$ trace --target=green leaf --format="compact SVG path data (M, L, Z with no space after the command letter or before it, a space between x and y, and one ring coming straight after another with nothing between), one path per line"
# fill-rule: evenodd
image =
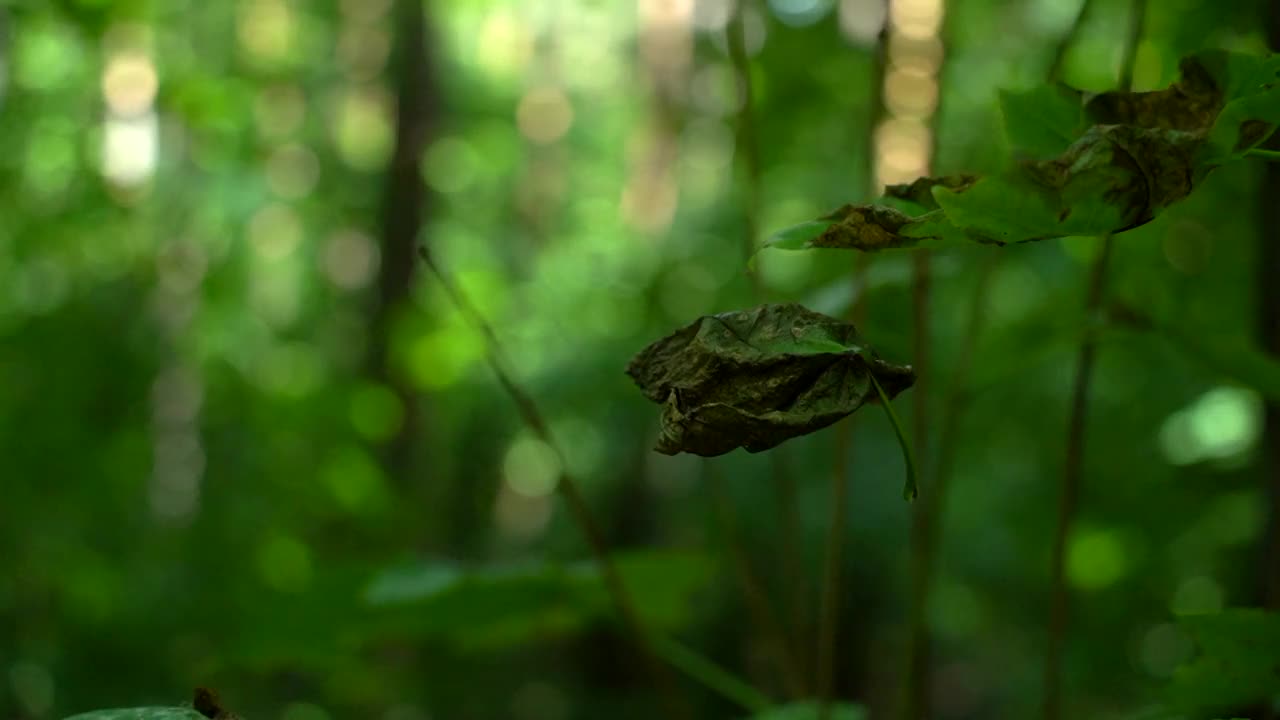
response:
M872 374L887 388L890 398L914 383L912 369L886 363L864 344L852 325L809 310L797 304L779 304L703 317L642 349L629 364L626 370L649 400L663 405L662 430L656 450L666 454L685 452L706 456L720 455L740 447L752 452L768 450L791 438L817 431L854 412L873 397Z
M371 580L363 598L384 627L421 636L433 636L471 647L492 647L522 643L534 636L575 630L586 623L609 615L612 609L602 578L593 562L562 565L540 563L473 568L442 561L412 563L387 570ZM671 551L642 551L616 554L615 563L647 626L669 629L686 623L694 607L689 598L715 576L711 562L701 554Z
M814 700L806 700L773 707L751 716L750 720L818 720L823 716L821 710L821 702ZM826 717L830 720L866 720L868 715L864 708L858 705L850 703L830 703Z
M832 220L823 220L819 219L788 227L773 234L766 240L765 247L781 249L803 249L809 247L810 242L820 236L836 222Z
M190 708L172 707L144 707L140 708L100 710L79 714L65 719L67 720L208 720L204 716Z
M1021 91L1000 91L1000 105L1006 134L1013 149L1030 157L1042 159L1056 156L1066 150L1083 132L1088 124L1085 118L1082 93L1060 84L1044 85Z
M1280 614L1250 608L1226 610L1217 614L1189 615L1179 618L1178 623L1192 635L1200 649L1200 655L1177 669L1165 694L1172 706L1190 711L1225 709L1266 701L1280 692Z

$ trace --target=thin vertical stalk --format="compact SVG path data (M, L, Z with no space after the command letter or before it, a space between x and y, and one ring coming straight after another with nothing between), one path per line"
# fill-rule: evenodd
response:
M387 167L381 212L381 261L378 271L376 303L372 311L368 363L370 375L389 386L405 409L405 421L383 450L382 462L389 476L407 482L413 478L415 443L420 432L421 412L417 395L405 380L396 373L389 358L393 320L409 301L413 281L415 244L423 219L431 213L430 200L420 169L420 161L430 133L439 121L441 103L427 37L427 17L422 2L401 0L395 4L396 22L395 43L396 121L393 151Z
M851 465L852 439L855 417L851 416L837 426L836 432L830 504L819 612L818 646L816 664L816 689L819 702L819 720L826 720L829 715L837 666L835 649L839 630L839 617L843 549L847 523L848 476ZM873 59L869 81L871 89L867 122L867 163L864 169L868 179L868 187L874 190L876 181L875 132L884 112L882 91L883 83L886 27L882 27L873 50ZM849 317L855 327L861 324L865 314L865 293L866 281L873 254L862 254L856 262L850 278L854 298L849 310ZM883 0L886 16L888 0Z
M759 234L759 209L763 192L750 62L747 51L744 15L750 0L738 0L726 28L728 52L740 94L740 106L736 114L735 153L743 166L742 217L744 225L741 242L744 262L749 262L756 251ZM795 618L796 631L803 627L804 597L806 593L802 565L798 560L801 556L801 530L798 507L796 482L787 462L785 449L777 449L769 454L772 478L778 494L778 509L781 539L780 548L780 565L786 586L792 590L790 609ZM756 302L765 302L767 292L757 272L749 273Z
M634 603L609 553L604 533L591 511L576 481L567 470L566 456L532 397L507 372L499 340L484 317L438 265L426 247L420 245L419 254L453 304L484 337L486 342L485 360L505 391L514 401L523 420L539 439L552 449L562 468L556 488L588 543L609 595L623 623L643 658L670 717L693 718L684 698L680 696L670 675L658 660L654 636L646 630Z
M1280 226L1280 163L1268 162L1264 170L1257 235L1256 285L1257 329L1261 347L1272 356L1280 356L1280 285L1274 282L1275 273L1280 267L1280 246L1275 241L1275 228ZM1269 401L1265 404L1261 459L1262 488L1267 504L1267 522L1261 550L1259 598L1262 606L1273 611L1280 611L1280 403ZM1280 3L1266 3L1264 19L1269 46L1272 51L1280 51ZM1268 704L1260 716L1264 720L1276 720L1276 710Z
M910 651L908 694L917 697L927 692L931 682L931 667L928 655L927 609L931 602L937 569L938 544L942 533L959 444L963 411L969 402L968 380L977 346L984 329L990 285L1002 260L1002 255L993 253L982 261L969 304L969 313L947 392L942 400L937 445L931 490L921 498L920 524L913 553L916 600L912 604ZM1067 55L1095 7L1095 0L1085 0L1072 24L1054 48L1046 74L1047 82L1058 82ZM925 717L923 705L918 705L906 715L914 720Z
M741 534L736 515L723 475L715 464L708 460L705 465L719 520L736 576L752 619L770 652L788 693L794 698L803 698L807 690L804 678L780 620L740 540Z
M930 469L935 465L930 460L932 413L930 394L933 378L930 312L932 281L931 253L925 251L912 255L913 367L917 375L913 389L913 414L912 441L925 487L911 508L909 580L910 587L904 692L900 715L907 720L922 720L932 716L931 669L931 639L928 626L928 609L932 583L932 556L930 545L938 505L931 482ZM936 134L930 132L931 154L936 151ZM939 89L943 83L945 60L939 70Z
M1280 227L1280 163L1270 162L1265 166L1258 236L1257 286L1258 334L1263 348L1272 355L1280 356L1280 285L1274 282L1275 273L1280 266L1280 246L1275 241L1275 228ZM1271 610L1280 610L1280 404L1268 402L1265 409L1263 470L1265 495L1268 501L1268 516L1262 560L1262 605ZM1280 4L1268 2L1265 20L1270 50L1280 53Z
M1066 445L1057 521L1052 549L1050 585L1051 597L1044 677L1044 702L1043 717L1047 720L1060 720L1062 709L1062 665L1068 630L1070 597L1065 576L1065 562L1072 528L1078 504L1085 456L1085 438L1089 394L1094 372L1097 348L1096 339L1092 333L1086 333L1079 350L1067 429ZM1085 306L1086 317L1091 318L1101 310L1106 288L1107 272L1112 252L1112 236L1108 233L1100 239L1101 246L1092 266ZM1127 91L1131 89L1138 45L1145 25L1146 0L1132 0L1130 30L1127 38L1121 66L1120 88Z

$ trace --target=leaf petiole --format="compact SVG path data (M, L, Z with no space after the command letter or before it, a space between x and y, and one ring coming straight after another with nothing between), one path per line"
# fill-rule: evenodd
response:
M913 501L918 497L918 487L913 454L900 422L887 395L872 372L869 376L899 442L903 457L906 470L906 480L903 492L904 500Z

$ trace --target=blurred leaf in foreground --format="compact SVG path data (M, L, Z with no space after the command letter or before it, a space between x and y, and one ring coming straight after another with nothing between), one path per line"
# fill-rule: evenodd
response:
M98 710L73 716L65 720L207 720L205 716L191 708L171 707L145 707L141 708Z
M536 563L498 567L469 568L442 561L414 563L387 570L372 579L364 594L365 604L376 612L379 627L401 633L442 637L473 647L517 644L534 636L557 632L567 632L608 614L611 608L603 581L594 563L556 564ZM672 628L686 622L693 607L690 597L715 577L711 562L700 554L675 551L639 551L615 555L615 563L645 622L655 628Z
M741 447L753 453L769 449L789 439L818 430L846 417L877 395L871 379L874 374L890 399L913 384L913 370L885 362L861 341L854 326L794 304L779 304L703 317L667 337L651 344L634 357L626 370L649 399L663 405L662 430L656 450L665 454L685 452L712 457Z
M818 701L802 701L780 706L774 707L751 716L750 720L818 720L825 717L831 720L865 720L868 716L865 710L860 706L848 703L831 703L825 715L821 713L822 708Z
M1190 633L1201 650L1199 656L1177 669L1166 692L1169 703L1176 708L1192 711L1229 709L1271 700L1280 693L1280 614L1249 608L1227 610L1217 614L1189 615L1179 618L1179 625Z

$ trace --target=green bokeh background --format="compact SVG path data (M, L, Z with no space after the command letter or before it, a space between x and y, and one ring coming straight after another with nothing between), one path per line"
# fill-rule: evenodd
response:
M38 720L104 707L180 704L196 685L212 685L245 718L402 720L660 717L639 661L606 619L606 599L579 532L553 495L560 460L528 429L484 362L484 342L427 273L416 272L407 299L387 302L388 174L396 138L398 20L391 0L11 0L0 5L0 717ZM494 325L512 373L536 399L616 550L645 617L771 694L783 693L734 573L733 547L748 557L810 667L838 430L828 429L764 455L731 454L712 461L653 454L658 414L621 372L634 351L697 316L757 303L742 252L751 182L735 140L739 99L722 24L730 6L711 0L445 0L424 4L429 68L419 236ZM1088 327L1082 300L1096 240L1071 238L997 250L979 246L934 254L927 362L914 352L910 254L879 256L865 276L863 335L888 361L924 363L926 381L897 403L909 427L918 391L933 409L920 459L927 478L977 282L998 252L960 416L958 448L931 608L936 718L1025 718L1039 708L1050 552L1076 347ZM1264 399L1156 333L1105 332L1092 393L1082 503L1066 566L1076 602L1066 660L1069 717L1122 718L1149 703L1194 648L1173 616L1257 603L1268 510ZM876 93L875 34L851 32L877 11L874 0L760 0L745 7L759 157L755 218L766 233L877 194L869 172ZM1256 249L1277 232L1264 223L1263 164L1225 167L1153 223L1116 238L1110 295L1167 322L1251 343L1257 316ZM889 423L869 411L853 419L837 692L891 718L905 660L911 506L901 501L902 463ZM949 0L933 166L941 172L993 170L1004 154L996 90L1037 85L1080 8L1080 0ZM1206 46L1261 53L1269 7L1263 0L1167 0L1150 4L1134 73L1138 90L1174 81L1179 56ZM763 253L756 264L766 298L842 315L853 300L848 253ZM1066 56L1063 80L1093 92L1116 86L1129 2L1099 0ZM700 717L739 717L734 706L689 684ZM738 532L724 533L714 479L720 477Z

